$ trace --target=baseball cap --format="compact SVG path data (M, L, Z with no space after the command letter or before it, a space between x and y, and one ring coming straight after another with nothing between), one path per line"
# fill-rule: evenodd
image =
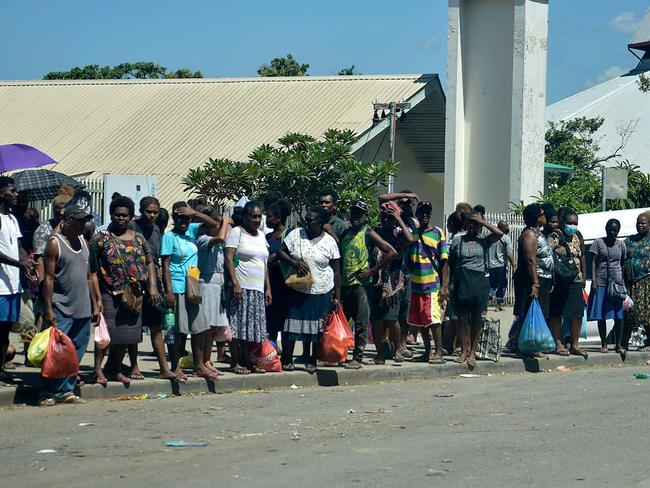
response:
M70 205L65 207L63 218L69 218L81 220L90 220L94 217L84 209L76 205Z
M367 214L368 212L368 207L366 203L362 201L354 201L356 202L352 203L351 208L356 208L361 210L365 213Z

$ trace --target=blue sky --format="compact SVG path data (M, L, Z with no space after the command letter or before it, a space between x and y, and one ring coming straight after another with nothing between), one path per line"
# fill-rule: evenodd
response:
M412 0L401 2L383 0L329 1L281 0L55 0L1 0L0 16L3 20L3 42L0 48L0 79L40 79L44 73L87 64L114 65L122 62L144 60L153 61L171 68L188 67L212 77L237 76L256 76L257 67L274 57L292 53L299 61L310 64L311 75L331 75L352 64L363 74L396 73L438 73L445 79L447 23L447 0ZM650 1L637 0L550 0L549 15L548 102L556 101L633 68L635 60L625 47Z

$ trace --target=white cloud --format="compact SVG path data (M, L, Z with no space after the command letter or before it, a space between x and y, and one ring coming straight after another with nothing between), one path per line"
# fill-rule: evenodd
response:
M627 71L619 65L613 65L608 68L603 72L598 75L595 80L590 79L585 83L587 87L591 87L609 80L618 77Z
M422 43L423 47L427 49L434 49L439 45L439 41L437 35L433 34L428 40Z
M611 29L618 31L629 34L635 32L639 26L640 20L636 18L635 14L629 11L625 11L610 20L609 25Z

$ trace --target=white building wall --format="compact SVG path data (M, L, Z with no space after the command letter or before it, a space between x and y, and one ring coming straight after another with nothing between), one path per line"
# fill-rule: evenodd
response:
M408 189L418 194L421 199L432 201L432 221L439 225L443 222L443 174L426 173L417 161L415 155L401 139L398 131L395 156L400 165L398 172L394 179L394 188L397 193L403 189ZM360 158L363 151L363 160L372 160L376 154L376 160L388 159L388 137L384 137L381 133L366 144L362 150L356 152L355 156ZM378 191L383 192L388 191L384 188Z
M491 211L506 211L510 201L528 200L543 188L543 155L547 6L547 0L449 0L448 66L444 210L448 215L459 201L467 201L473 204L482 203Z

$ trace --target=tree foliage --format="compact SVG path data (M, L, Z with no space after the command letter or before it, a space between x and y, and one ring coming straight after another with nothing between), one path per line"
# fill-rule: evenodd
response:
M339 76L349 76L358 75L361 73L355 72L355 65L352 65L349 67L341 69L338 73Z
M275 58L271 60L270 65L262 64L257 72L260 76L265 77L292 76L308 76L307 71L309 67L309 64L301 64L295 60L291 54L287 54L286 58Z
M42 79L47 80L98 79L151 79L174 78L203 78L201 71L192 71L186 68L182 68L170 73L165 67L152 62L137 62L135 63L124 63L114 66L87 65L83 67L74 67L68 71L52 72L47 73Z
M643 73L641 73L638 78L637 80L637 84L639 88L639 90L647 94L650 90L650 78Z
M356 137L352 131L330 129L318 140L308 135L296 133L289 133L279 139L275 145L264 144L253 150L247 161L243 162L226 159L210 159L197 169L191 169L183 181L187 190L204 198L211 204L217 206L232 202L244 195L252 199L260 199L272 192L278 193L291 202L294 211L302 217L310 207L317 203L319 192L324 188L332 188L339 193L339 207L346 208L355 200L364 199L371 208L371 217L377 216L377 186L386 186L390 176L396 173L398 163L390 161L370 162L358 161L350 152Z

